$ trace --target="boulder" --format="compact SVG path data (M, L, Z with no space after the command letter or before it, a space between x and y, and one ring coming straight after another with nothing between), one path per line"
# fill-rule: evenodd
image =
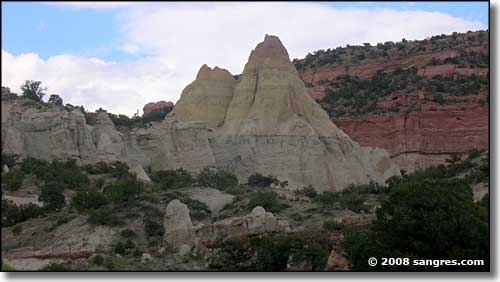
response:
M157 102L151 102L146 104L143 108L143 113L146 114L159 109L167 108L171 108L175 105L173 103L169 101L169 102L164 101L161 101Z
M164 240L175 248L179 247L183 244L193 244L195 237L194 229L191 221L189 209L188 207L177 199L171 201L167 206L165 215L164 220L164 230L165 228Z
M270 212L266 212L264 208L260 206L258 206L253 209L251 213L245 216L229 218L218 221L211 224L203 225L203 224L196 226L196 234L202 241L211 242L232 237L261 234L279 232L285 232L292 231L288 223L285 219L278 218Z
M140 181L148 183L152 181L151 180L149 176L146 173L141 165L138 165L133 168L129 169L129 172L135 175L136 179Z
M350 263L348 259L344 256L340 254L333 249L332 249L327 262L326 270L331 271L348 271Z

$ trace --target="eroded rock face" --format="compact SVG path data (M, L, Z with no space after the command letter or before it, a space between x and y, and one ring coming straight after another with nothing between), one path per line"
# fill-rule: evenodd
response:
M338 191L353 183L360 184L372 181L382 183L391 176L399 174L399 170L391 163L385 151L362 148L331 122L327 114L307 93L306 89L280 40L274 36L266 36L264 42L260 43L251 54L241 77L237 80L226 70L204 66L200 70L195 81L186 87L179 102L162 123L152 123L147 127L116 129L106 112L96 113L94 126L86 124L84 115L78 110L69 112L62 107L24 107L19 101L2 101L2 152L45 159L59 159L74 158L83 163L124 161L132 168L139 166L159 170L183 168L194 174L206 167L220 167L235 173L241 182L245 182L250 174L257 173L276 175L280 180L289 182L289 188L294 189L311 184L319 191Z
M345 132L362 145L385 148L401 169L412 171L419 168L423 168L444 163L451 153L465 153L469 150L488 148L488 105L482 106L471 101L471 103L458 103L454 106L435 106L435 110L431 110L411 113L407 115L403 113L384 115L374 115L362 118L340 118L335 121Z
M2 153L19 155L21 158L28 157L32 157L44 159L64 159L75 158L83 163L87 163L96 161L96 148L92 134L91 128L86 124L84 115L79 110L67 111L58 107L41 107L26 106L21 103L13 101L2 101Z
M216 164L233 172L243 181L251 174L256 173L271 174L288 181L291 188L298 188L311 183L319 190L338 191L352 183L384 182L388 177L399 174L399 170L391 164L387 154L382 150L373 154L362 148L333 124L324 110L308 95L304 85L290 60L287 52L277 37L266 35L265 40L253 50L242 74L238 81L234 81L228 72L221 70L211 70L205 66L201 68L198 79L185 89L181 100L171 114L165 119L183 121L195 119L206 123L212 131L210 135L210 144ZM182 114L186 108L195 111L182 101L219 101L219 90L211 91L209 87L204 87L205 92L193 90L194 86L204 85L206 79L213 77L208 74L218 77L222 75L227 86L224 91L234 90L232 94L224 92L224 103L218 103L220 114L215 121L213 111L203 111L203 105L198 105L201 110L194 114Z
M231 74L226 70L215 67L213 70L204 64L199 71L196 80L189 85L184 89L180 99L177 103L173 111L168 115L173 119L184 122L191 121L205 121L210 128L218 127L222 125L225 119L226 110L232 98L234 89L236 82Z
M190 217L189 207L176 199L170 202L167 207L164 220L164 224L165 232L164 237L165 241L175 247L179 247L183 244L189 244L193 242L195 238L195 235L193 227Z

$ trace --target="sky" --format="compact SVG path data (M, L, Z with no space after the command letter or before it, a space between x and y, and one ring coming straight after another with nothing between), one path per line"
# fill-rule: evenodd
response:
M24 80L40 80L48 89L47 94L58 93L67 104L80 105L92 111L101 107L111 112L130 115L142 110L143 104L163 100L176 102L184 87L193 81L199 68L204 64L225 68L234 74L240 74L252 49L268 34L278 35L292 58L300 58L319 49L378 42L423 39L438 34L488 29L488 2L274 2L269 3L259 2L198 2L194 3L162 2L147 3L123 2L2 2L2 84L17 93Z

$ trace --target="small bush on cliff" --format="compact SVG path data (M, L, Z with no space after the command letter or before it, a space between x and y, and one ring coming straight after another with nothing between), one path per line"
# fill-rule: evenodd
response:
M86 211L99 208L107 204L108 204L108 200L105 195L101 192L96 190L90 190L88 191L79 191L72 199L72 205L79 211Z
M119 223L118 219L115 216L111 207L107 206L103 206L101 207L96 209L90 210L88 219L90 223L98 225L115 225Z
M214 188L222 191L236 187L238 185L238 181L237 177L233 174L229 172L222 170L217 170L208 168L204 168L199 174L197 178L198 184Z
M99 162L94 164L90 164L83 166L83 170L90 174L110 174L114 177L121 179L124 179L130 176L129 170L129 166L125 163L120 161L116 161L111 163Z
M362 210L367 208L363 205L366 200L365 196L362 195L357 192L346 190L348 191L344 191L336 193L328 192L324 192L317 196L315 199L321 206L330 208L334 206L338 202L342 207L356 212L360 212Z
M153 181L160 184L161 189L166 190L175 189L179 188L190 187L194 181L192 176L184 169L180 168L181 169L173 170L158 171L152 174L152 179Z
M442 94L438 93L439 94L434 95L434 97L433 101L438 104L443 105L445 102L445 100Z
M155 220L149 219L148 219L144 221L144 229L145 233L148 238L160 238L164 235L165 231L163 225Z
M61 183L57 182L49 182L42 185L40 196L39 194L38 200L44 203L44 208L50 211L56 211L61 209L66 205L64 194L63 196L64 187Z
M8 190L11 191L17 191L21 187L25 177L25 175L22 170L18 169L11 169L9 172L2 175L2 189Z
M1 166L3 170L3 166L6 165L10 168L11 168L16 164L18 157L17 155L13 154L3 154L2 152L1 159Z
M253 187L269 187L271 184L279 182L277 178L270 175L269 176L265 176L259 173L257 173L249 176L248 181L248 185L252 186Z
M80 167L76 164L76 160L72 159L67 161L59 161L55 160L51 162L43 160L31 158L26 158L21 164L21 169L27 174L31 174L35 175L40 179L46 182L57 182L62 184L69 189L80 189L86 186L89 182L87 175L83 173Z
M42 81L38 81L26 80L24 84L21 86L22 96L22 97L34 100L38 102L42 102L42 99L45 94L45 92L43 92L47 89L41 86Z
M1 221L2 227L6 227L11 226L24 221L34 218L40 217L45 215L46 211L42 208L36 205L31 203L27 204L16 205L12 200L2 199L2 203L1 212L2 216Z
M143 183L138 181L134 179L126 179L128 180L123 180L112 183L104 187L104 194L112 201L116 203L129 202L134 200L138 198L140 194L144 192L144 187Z
M277 193L273 192L258 192L250 194L248 207L251 209L257 206L262 206L266 211L275 212L279 212L283 210L288 207L288 206L280 201Z
M129 239L129 240L124 241L120 241L116 242L113 246L113 250L115 254L125 255L130 254L133 252L136 246L135 246L134 242Z

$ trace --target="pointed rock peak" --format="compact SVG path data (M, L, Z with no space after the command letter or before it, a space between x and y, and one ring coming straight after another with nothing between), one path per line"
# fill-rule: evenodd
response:
M247 64L245 68L246 72L252 69L260 69L264 67L275 68L288 71L296 72L295 68L290 61L288 52L280 40L277 36L269 35L266 34L263 42L259 43L256 47L251 53Z
M213 68L213 69L204 64L200 69L197 75L196 80L225 80L229 79L234 80L234 78L232 74L228 71L224 69L217 67Z
M266 34L263 42L259 43L255 49L253 53L260 56L264 57L271 56L283 58L287 60L289 60L289 56L287 51L280 40L277 36L269 35Z

